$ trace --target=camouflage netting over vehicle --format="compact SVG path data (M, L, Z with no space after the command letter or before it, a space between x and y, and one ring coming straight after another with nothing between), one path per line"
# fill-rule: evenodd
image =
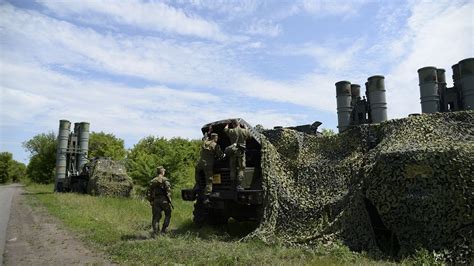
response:
M90 164L90 170L89 168L90 177L87 189L88 194L93 195L116 196L125 197L129 197L133 187L133 182L126 172L126 168L120 163L107 158L94 159Z
M472 206L474 199L474 111L441 113L388 121L378 125L360 126L332 137L319 137L285 129L263 131L262 143L262 165L266 198L263 217L259 227L248 237L256 237L268 242L281 241L291 244L324 244L339 240L356 251L383 252L395 258L411 254L419 248L437 251L450 261L469 262L473 254L473 218Z

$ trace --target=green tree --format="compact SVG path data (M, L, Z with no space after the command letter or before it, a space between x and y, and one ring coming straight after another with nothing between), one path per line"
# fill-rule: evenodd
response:
M26 166L22 163L15 160L13 160L13 157L11 153L7 152L1 152L0 155L0 183L6 183L10 181L14 182L18 182L21 179L26 175Z
M9 168L11 164L10 162L12 161L12 154L8 152L1 152L0 155L0 183L6 183L11 180L10 179L9 172Z
M24 178L26 175L26 165L22 163L15 160L11 160L10 162L9 171L9 177L11 178L12 182L17 182Z
M23 143L23 146L31 155L29 163L27 167L26 172L29 178L33 181L39 183L49 183L54 181L55 162L56 152L56 138L54 132L46 133L39 134L35 136L31 139Z
M126 151L124 147L124 140L116 137L112 134L108 134L103 132L93 132L90 134L89 145L89 151L88 156L89 158L100 157L109 157L115 160L124 160L126 155Z
M149 180L156 175L156 167L160 165L164 166L167 170L167 174L174 186L180 186L189 184L194 182L194 169L198 156L200 141L177 138L167 139L150 136L142 139L129 151L126 162L129 175L140 185L144 185L148 184Z
M337 134L331 129L323 128L321 132L323 136L333 136Z

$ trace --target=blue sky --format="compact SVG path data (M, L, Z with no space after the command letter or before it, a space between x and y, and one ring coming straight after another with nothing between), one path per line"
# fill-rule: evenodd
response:
M172 137L198 138L201 125L211 121L232 117L241 117L253 124L261 124L266 127L306 124L319 120L327 128L335 129L337 125L335 90L334 83L342 79L363 85L369 76L380 74L385 76L389 118L405 117L410 113L420 112L417 69L429 65L446 68L450 87L451 66L462 59L474 56L474 1L312 1L308 0L280 1L251 0L239 1L206 0L148 1L131 0L127 1L97 0L74 1L56 0L20 1L0 0L0 151L12 151L15 159L26 162L29 155L21 148L21 143L39 133L57 130L59 119L67 119L73 122L86 121L91 122L91 130L108 132L124 139L127 147L131 147L140 139L149 135Z

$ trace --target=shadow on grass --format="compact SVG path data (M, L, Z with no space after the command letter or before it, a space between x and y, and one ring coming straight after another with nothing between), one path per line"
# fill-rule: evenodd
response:
M195 224L190 220L185 222L179 227L171 232L170 231L170 236L181 237L188 237L190 236L199 238L205 240L218 240L227 242L240 240L242 238L246 236L257 228L258 224L257 222L240 222L230 219L228 223L224 225L209 225L199 226Z
M27 192L22 192L21 195L37 195L48 194L52 194L55 192L31 192L25 191Z
M153 239L151 235L139 234L125 234L127 235L122 235L121 238L122 241L133 241L148 240Z

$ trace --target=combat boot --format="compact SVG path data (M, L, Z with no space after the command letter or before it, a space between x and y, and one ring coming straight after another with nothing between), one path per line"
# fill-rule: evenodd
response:
M152 238L156 238L157 234L160 230L160 227L158 226L154 227L153 226L151 236Z

